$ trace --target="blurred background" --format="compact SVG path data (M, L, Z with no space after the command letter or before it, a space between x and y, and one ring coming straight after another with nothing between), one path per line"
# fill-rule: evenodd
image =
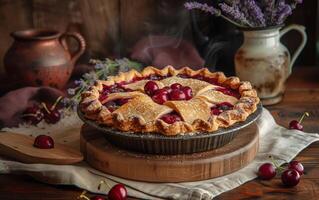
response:
M14 41L9 34L14 31L32 28L44 28L55 29L63 32L70 31L79 32L85 38L87 45L85 52L77 62L76 69L79 64L88 62L90 58L114 58L127 57L145 64L163 65L163 60L167 60L168 64L174 64L174 47L185 54L177 64L181 65L186 64L196 66L204 64L210 68L223 71L228 75L234 74L234 53L242 43L242 33L232 25L219 18L214 17L204 13L195 11L190 12L183 7L185 1L181 0L77 0L0 0L0 59L3 60L5 53ZM292 16L290 16L286 24L297 23L305 26L309 38L306 46L295 65L299 67L313 66L318 64L319 51L317 43L319 39L319 13L318 1L311 1L307 0L295 10ZM300 42L300 37L296 32L291 32L281 40L290 49L295 49ZM148 51L155 48L167 49L161 58L155 57L156 51L149 52L149 57L141 56L139 51ZM0 66L1 87L7 89L5 75L4 65L1 61ZM189 58L190 52L195 50L200 54L193 57ZM69 40L71 48L76 48L76 41ZM219 1L199 1L203 2L216 3ZM162 60L157 63L157 59Z

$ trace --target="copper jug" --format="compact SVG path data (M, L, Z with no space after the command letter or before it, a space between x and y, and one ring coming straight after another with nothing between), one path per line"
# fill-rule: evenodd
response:
M4 58L4 64L6 71L9 76L25 85L32 86L49 86L61 89L63 88L69 79L73 70L76 60L83 54L86 45L83 37L78 33L73 32L71 33L62 33L56 30L40 29L28 29L30 30L17 31L10 34L14 38L14 42L7 52ZM78 48L75 52L70 52L66 40L67 37L72 37L79 43Z

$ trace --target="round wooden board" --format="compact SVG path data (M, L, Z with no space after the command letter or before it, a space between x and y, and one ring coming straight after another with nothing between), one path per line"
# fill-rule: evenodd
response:
M120 149L110 144L105 138L102 133L87 125L83 125L81 132L81 150L86 160L92 167L108 174L128 179L141 181L154 182L180 182L204 180L221 176L231 173L240 169L250 163L255 157L258 151L259 141L259 136L257 127L255 123L241 130L231 142L221 148L206 152L192 154L178 155L155 155L130 152Z

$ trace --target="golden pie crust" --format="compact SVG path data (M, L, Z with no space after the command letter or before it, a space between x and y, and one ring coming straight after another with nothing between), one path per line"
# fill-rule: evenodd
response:
M187 67L178 70L170 66L168 66L163 69L157 69L153 67L147 67L141 73L134 70L119 74L118 76L111 76L106 80L100 80L87 91L83 92L80 104L80 108L86 118L97 121L97 123L106 125L122 131L127 131L139 133L159 133L169 136L195 132L212 133L221 127L225 128L230 126L237 122L245 121L249 115L256 111L259 100L256 92L249 82L242 82L236 77L227 77L221 72L211 72L206 68L198 70L193 70ZM167 76L170 77L155 81L160 88L176 83L191 87L193 92L193 98L189 100L179 101L168 101L161 105L154 102L144 91L144 86L148 80L142 80L150 75ZM105 99L99 100L100 94L103 90L103 86L111 86L115 84L126 82L122 87L132 91L112 93ZM221 102L227 102L233 105L232 109L223 111L218 115L211 115L211 107ZM129 100L111 113L103 103L113 100L124 98ZM160 117L171 112L177 112L183 119L172 124L165 123ZM216 88L225 87L237 90L240 96L239 98L222 93ZM199 75L206 78L213 78L218 85L194 78L183 78L176 75L184 75L190 77L195 77ZM141 78L141 80L129 84L135 78Z

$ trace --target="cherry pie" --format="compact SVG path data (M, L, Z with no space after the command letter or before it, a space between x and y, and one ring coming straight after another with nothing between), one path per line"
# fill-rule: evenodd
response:
M143 133L150 133L154 132L166 135L175 135L196 132L212 132L221 127L225 128L232 125L237 122L245 121L248 116L255 111L259 102L256 92L251 86L250 82L242 82L236 77L227 77L221 72L211 72L205 68L195 71L187 67L178 70L168 66L163 69L158 69L151 67L147 67L140 73L134 70L109 77L107 81L100 80L87 91L83 92L80 107L86 118L97 121L100 124L106 125L123 131L127 131Z

